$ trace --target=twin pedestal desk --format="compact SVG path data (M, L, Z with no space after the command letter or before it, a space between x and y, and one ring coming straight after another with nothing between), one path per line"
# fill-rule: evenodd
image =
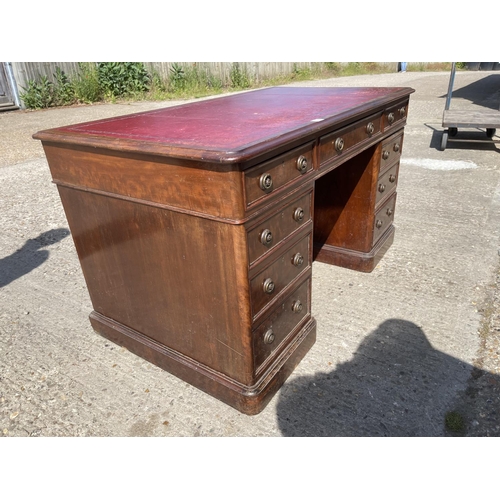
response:
M246 414L256 414L263 409L315 341L316 323L311 314L311 270L313 260L370 273L394 239L394 219L399 164L411 88L306 88L274 87L157 110L43 131L33 136L42 141L53 179L58 188L93 306L90 321L95 331Z

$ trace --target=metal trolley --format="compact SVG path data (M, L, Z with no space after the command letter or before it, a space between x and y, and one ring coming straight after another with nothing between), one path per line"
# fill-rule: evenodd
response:
M486 129L486 136L491 139L495 136L497 127L500 127L500 111L490 109L466 110L450 110L450 105L453 89L456 67L456 63L453 61L451 70L447 97L443 116L442 125L445 129L442 134L441 145L441 150L445 150L448 142L451 137L455 137L458 132L458 128L482 128Z

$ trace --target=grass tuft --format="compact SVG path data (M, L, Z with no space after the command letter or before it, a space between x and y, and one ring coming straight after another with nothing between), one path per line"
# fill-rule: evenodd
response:
M449 431L456 434L465 434L465 422L463 416L459 413L455 411L451 411L446 413L445 418L445 428Z

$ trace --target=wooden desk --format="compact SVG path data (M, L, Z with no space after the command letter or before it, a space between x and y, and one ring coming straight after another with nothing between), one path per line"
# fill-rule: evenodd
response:
M311 314L311 267L314 259L367 272L372 270L393 240L397 177L411 88L294 88L275 87L173 107L39 132L33 137L42 141L54 182L58 188L94 308L89 320L97 332L248 415L260 412L315 342L316 324Z

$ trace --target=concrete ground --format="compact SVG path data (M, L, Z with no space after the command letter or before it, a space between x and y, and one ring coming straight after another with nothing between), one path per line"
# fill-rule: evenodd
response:
M445 152L439 150L449 73L406 73L299 82L299 86L410 86L417 91L411 96L400 171L395 243L371 275L317 263L313 267L313 312L318 324L316 344L263 412L256 416L246 416L96 334L87 319L92 308L57 190L51 179L41 145L30 137L37 131L57 126L178 104L173 102L83 106L31 112L19 111L0 113L0 436L446 436L445 415L452 411L464 418L464 428L455 434L500 436L500 366L498 290L500 199L500 151L498 142L450 142ZM500 72L459 72L456 77L452 109L498 106L500 99ZM486 139L484 131L459 131L457 138Z

